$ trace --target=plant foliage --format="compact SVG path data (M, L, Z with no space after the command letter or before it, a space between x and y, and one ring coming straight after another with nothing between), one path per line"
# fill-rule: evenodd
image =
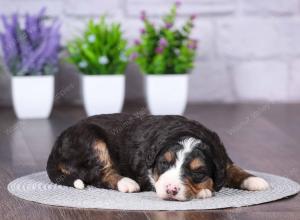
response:
M32 75L50 75L57 72L60 35L59 32L60 24L56 21L49 25L45 25L45 7L36 15L25 15L25 21L24 28L21 28L18 14L14 14L11 19L9 17L2 15L2 20L4 28L4 32L0 34L0 38L4 57L4 61L10 73L17 76Z
M105 17L101 17L99 22L95 23L94 21L90 20L85 31L82 36L77 38L69 43L67 47L69 54L69 62L74 63L83 74L91 75L108 74L123 74L128 64L128 60L126 51L127 41L123 38L121 29L120 24L115 23L108 25L105 20Z
M189 37L193 27L193 23L195 16L191 16L181 28L175 28L174 22L175 23L177 8L180 4L179 2L173 5L169 13L163 17L163 25L158 28L152 23L148 19L145 12L140 13L145 27L141 30L141 39L135 40L135 44L131 51L131 57L139 66L144 73L151 74L177 74L188 73L193 67L197 42Z

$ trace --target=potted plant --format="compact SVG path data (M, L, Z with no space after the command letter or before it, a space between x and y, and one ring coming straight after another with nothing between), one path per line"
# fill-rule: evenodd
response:
M14 14L10 20L7 16L2 16L2 20L4 28L4 32L0 34L0 37L3 51L5 66L12 76L12 97L14 110L18 118L24 119L33 118L48 118L52 110L54 95L54 75L58 69L58 62L59 42L60 38L59 31L60 24L56 21L49 25L45 25L45 9L43 9L36 15L25 15L25 21L24 28L21 27L18 14Z
M76 65L82 74L81 80L82 84L82 93L85 111L89 116L97 114L113 113L122 111L125 89L125 78L124 73L128 63L128 60L126 52L127 41L123 38L120 24L114 23L110 25L107 24L104 17L101 17L99 22L94 22L90 20L86 29L82 37L79 37L69 43L67 47L69 52L69 61Z
M193 26L193 22L195 15L191 16L181 28L176 28L174 22L175 22L177 7L181 4L178 2L173 5L169 13L163 17L163 24L157 28L147 17L145 12L140 13L145 27L141 30L141 36L139 40L135 40L135 44L131 51L131 57L139 66L142 72L146 74L145 81L145 87L148 107L152 114L183 114L187 102L188 84L188 73L193 67L197 42L189 37Z

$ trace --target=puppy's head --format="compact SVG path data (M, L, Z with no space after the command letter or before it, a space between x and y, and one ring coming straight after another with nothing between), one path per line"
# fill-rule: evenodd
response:
M149 176L155 188L157 195L162 199L183 201L198 198L210 197L212 192L216 189L217 184L214 182L219 180L220 178L218 169L223 169L214 162L213 153L208 146L199 139L197 139L190 137L186 137L175 143L168 145L158 154L154 163L151 169L149 169Z

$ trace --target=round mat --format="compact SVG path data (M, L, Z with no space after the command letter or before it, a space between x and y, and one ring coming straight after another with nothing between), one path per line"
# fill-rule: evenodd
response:
M192 200L187 202L169 201L165 201L158 198L154 192L130 193L122 193L117 191L101 189L89 186L83 190L79 190L74 188L53 184L49 179L46 172L42 172L36 173L19 178L11 182L8 186L8 191L18 197L27 200L50 205L83 208L119 209L124 210L191 210L216 209L232 207L238 207L264 203L280 199L298 193L300 189L300 184L286 178L264 173L250 171L250 172L267 180L272 187L266 191L255 192L226 188L224 188L212 198Z

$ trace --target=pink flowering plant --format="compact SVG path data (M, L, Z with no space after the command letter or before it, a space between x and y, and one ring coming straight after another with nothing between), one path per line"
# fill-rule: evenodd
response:
M145 27L140 31L141 35L140 39L136 39L133 47L131 50L131 59L135 61L143 72L149 74L179 74L188 73L193 68L197 45L196 40L189 38L193 27L194 15L190 16L190 17L181 28L175 28L175 22L177 10L181 3L176 2L172 7L169 13L163 17L163 24L157 28L154 24L150 22L145 12L140 13Z

